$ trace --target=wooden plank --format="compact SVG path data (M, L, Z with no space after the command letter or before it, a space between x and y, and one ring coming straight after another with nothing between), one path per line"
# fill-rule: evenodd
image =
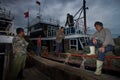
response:
M106 79L113 80L120 80L120 78L117 78L117 77L104 74L103 74L100 76L96 76L95 77L94 72L80 69L80 68L73 67L68 65L56 62L42 58L38 56L33 56L33 59L35 63L36 67L37 68L42 72L50 77L54 80L108 80Z
M52 80L50 78L38 70L37 68L33 67L31 68L29 68L25 69L23 75L26 77L22 80Z

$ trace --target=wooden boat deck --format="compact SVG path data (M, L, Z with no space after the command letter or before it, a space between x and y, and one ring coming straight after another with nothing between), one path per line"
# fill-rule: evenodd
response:
M29 68L26 68L24 71L24 75L26 78L22 80L62 80L60 79L64 80L68 79L73 80L69 77L73 76L71 77L75 80L84 80L84 79L86 80L90 79L88 80L108 80L106 79L113 80L120 80L120 78L118 77L112 76L105 74L100 75L102 76L95 76L92 71L84 70L80 70L82 69L77 68L61 63L60 63L53 61L37 56L33 56L32 59L34 59L35 63L33 67ZM49 77L45 75L45 74L49 74ZM72 77L76 77L75 79ZM78 77L82 76L81 77L81 78ZM50 79L53 78L55 79ZM82 77L83 79L81 79Z
M25 69L23 74L25 77L25 78L21 80L52 80L47 76L45 75L36 68L34 67L30 68L27 68Z

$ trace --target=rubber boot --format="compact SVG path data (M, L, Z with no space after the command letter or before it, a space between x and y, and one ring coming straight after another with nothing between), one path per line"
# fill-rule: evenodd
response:
M90 53L86 55L95 55L95 46L90 46Z
M102 70L101 72L102 69L103 61L97 60L96 67L96 71L93 73L96 75L101 75Z

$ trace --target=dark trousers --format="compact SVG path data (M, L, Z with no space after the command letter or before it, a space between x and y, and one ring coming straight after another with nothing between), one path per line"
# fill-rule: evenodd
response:
M104 61L105 59L106 53L110 51L113 51L114 50L114 46L110 45L108 45L105 47L105 51L103 52L99 51L99 48L102 47L102 43L98 40L97 39L97 44L95 46L92 41L90 39L89 44L89 46L94 46L98 49L98 60Z
M62 43L56 43L56 46L55 53L59 53L62 52Z

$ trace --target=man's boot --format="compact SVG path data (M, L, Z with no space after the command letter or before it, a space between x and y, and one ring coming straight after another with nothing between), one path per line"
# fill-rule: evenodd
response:
M90 53L86 55L95 55L95 46L90 46Z
M97 60L96 63L97 61L96 66L96 71L93 73L96 75L101 75L102 70L101 72L102 69L103 61Z

